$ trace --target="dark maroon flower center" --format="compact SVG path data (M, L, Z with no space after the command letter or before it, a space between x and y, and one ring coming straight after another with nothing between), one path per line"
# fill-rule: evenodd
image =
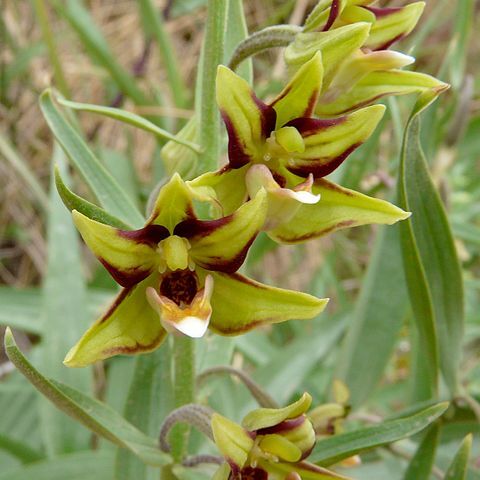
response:
M169 272L162 276L160 287L160 294L170 299L178 305L182 307L190 304L198 291L198 278L195 272L190 271L188 268L184 270L178 270Z
M237 477L231 477L233 478L237 478L240 480L267 480L268 478L268 473L264 470L260 468L252 468L254 467L247 466L241 470L240 475Z

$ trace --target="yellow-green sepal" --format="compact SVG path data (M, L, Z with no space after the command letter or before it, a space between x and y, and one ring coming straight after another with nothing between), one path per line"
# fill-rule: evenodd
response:
M116 298L106 313L91 326L78 342L68 353L63 363L70 367L82 367L118 354L124 354L128 355L149 352L158 347L166 336L166 332L161 325L158 315L150 306L146 297L146 289L151 286L158 287L159 279L157 274L153 274L134 287L122 290Z
M322 83L323 89L327 88L335 73L341 65L343 61L362 46L367 39L370 30L371 24L364 22L359 22L354 24L341 27L331 31L321 32L307 32L296 35L295 40L285 50L285 60L289 67L295 70L308 61L318 52L321 53L324 70Z
M267 214L267 207L266 190L260 189L254 198L243 205L230 216L208 221L201 221L195 220L184 222L175 228L175 233L189 239L190 245L189 255L197 265L210 270L232 272L238 270L243 262L251 244L263 225Z
M187 183L183 181L179 174L175 173L168 182L161 188L158 196L154 204L152 212L147 224L161 225L167 228L171 234L175 226L182 221L192 216L193 210L193 204L194 192L189 187Z
M222 335L238 335L262 325L271 324L296 319L300 320L313 318L322 312L328 302L328 299L322 299L303 293L269 286L255 281L238 274L227 274L216 272L207 272L214 278L214 287L211 302L213 312L210 321L210 329ZM196 273L201 277L205 277L207 273L198 268Z
M275 127L275 111L256 97L248 82L225 66L220 65L217 70L216 87L216 96L218 105L227 129L229 140L228 148L230 165L237 168L254 161L259 160L263 157L263 149L264 141Z
M286 420L298 417L308 411L312 402L312 397L306 391L299 400L283 408L260 408L252 411L243 418L242 422L242 426L248 430L253 431L277 425Z
M321 195L321 201L314 205L302 205L290 222L283 224L267 233L271 238L280 243L298 243L322 236L341 229L368 224L392 224L409 217L410 213L405 211L386 201L367 196L353 190L347 189L324 179L318 179L313 188L313 192Z
M368 7L369 10L375 14L375 21L372 26L369 37L364 46L369 49L374 50L379 50L388 48L394 42L406 36L413 30L422 14L425 7L425 1L417 2L398 8L376 8Z
M283 436L278 434L269 434L260 439L259 448L264 452L274 456L284 461L291 462L295 462L299 461L302 455L302 452L300 448L292 442Z
M338 0L335 6L332 5L332 0L319 0L307 18L304 25L304 31L306 32L316 30L328 30L333 24L337 18L348 4L348 0ZM332 6L334 10L332 13Z
M159 241L169 233L161 227L155 230L154 235L150 235L144 229L133 231L121 230L93 220L75 210L72 213L73 220L83 239L89 248L107 269L116 281L121 285L127 287L135 284L149 275L155 269L157 256L155 251L157 235ZM155 238L151 242L147 241L149 237Z
M393 69L394 70L372 72L363 77L356 85L347 92L338 96L335 100L327 103L325 99L321 98L315 110L316 114L322 116L334 116L353 111L363 106L370 104L383 97L392 95L394 96L415 93L421 94L427 91L433 91L439 94L450 86L447 84L429 75L417 72L408 71Z
M214 412L211 421L212 431L215 443L218 448L228 463L236 465L240 469L244 466L247 461L250 452L254 445L254 441L244 428L232 421Z
M314 56L299 69L290 81L271 104L276 112L276 129L281 127L294 118L303 117L308 117L312 114L322 87L323 71L321 52L316 52Z

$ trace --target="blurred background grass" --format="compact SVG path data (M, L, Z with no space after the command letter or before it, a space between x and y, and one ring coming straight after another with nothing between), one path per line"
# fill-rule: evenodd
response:
M121 107L152 118L163 127L175 133L193 113L193 94L205 19L205 0L188 0L145 2L130 0L93 0L82 2L1 1L0 144L0 325L15 325L18 342L34 355L43 338L40 287L48 269L47 208L53 146L52 135L38 107L39 93L52 84L55 73L46 36L38 19L45 12L63 79L56 87L74 101ZM212 340L198 362L205 366L231 362L253 372L286 400L304 388L313 392L317 402L328 398L328 387L334 371L354 386L353 367L346 357L352 341L351 318L370 314L362 304L375 305L376 287L366 292L366 270L385 228L363 227L343 231L299 247L275 246L265 237L260 237L251 252L245 268L259 280L332 298L320 330L310 324L291 323L234 340ZM466 293L466 334L461 379L472 395L480 396L480 371L477 363L480 334L480 46L476 32L480 31L480 4L471 0L427 0L426 10L416 30L396 48L417 57L415 68L453 84L426 116L423 128L423 142L434 180L447 208L463 269ZM151 135L107 118L79 113L80 128L103 163L143 212L150 191L163 177L159 142ZM389 112L376 134L330 177L343 185L380 198L394 198L402 134L413 98L388 99ZM358 387L358 407L370 415L384 415L410 405L408 381L411 370L411 330L406 296L400 275L398 291L390 291L405 308L392 323L391 348L388 344L371 392ZM0 422L0 434L10 432L16 439L42 445L38 411L25 413L36 396L12 371L11 365L3 355L0 367L0 407L5 409ZM277 23L302 23L315 1L243 1L249 32ZM93 391L122 411L126 394L125 377L132 374L132 360L120 359L94 369ZM102 309L114 291L114 284L89 253L84 250L82 269L87 279L89 300L88 323ZM254 58L256 92L263 98L277 91L286 78L280 49ZM227 380L216 383L202 395L216 393L218 405L237 394L237 401L228 403L227 412L236 417L246 406L237 384ZM387 451L372 460L364 478L383 478L381 472L396 472L398 459ZM456 441L476 423L467 408L461 418L443 435ZM140 6L153 5L170 46L152 33L151 19ZM93 198L75 172L71 172L74 190L87 198ZM370 273L377 286L388 267L391 251L379 272ZM18 460L0 452L0 461L13 468ZM318 332L322 339L318 344L307 344L310 333ZM297 370L286 364L285 351L293 356ZM395 7L409 2L392 0L379 3ZM172 69L178 70L182 82L172 83ZM289 372L297 378L289 384L281 384ZM174 52L169 64L161 47ZM307 355L307 345L316 352Z

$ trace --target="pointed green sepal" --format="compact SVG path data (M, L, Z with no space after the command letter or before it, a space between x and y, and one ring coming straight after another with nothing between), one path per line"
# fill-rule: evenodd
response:
M116 281L124 287L132 286L147 277L155 268L157 255L155 250L158 243L169 234L163 226L151 226L138 230L121 230L93 220L74 210L72 214L74 222L86 244L102 263Z
M403 210L386 201L369 197L353 190L347 189L321 178L314 185L313 192L321 195L321 201L314 205L302 205L291 221L273 230L268 232L269 236L280 243L297 243L321 236L345 228L368 224L392 224L409 217L410 213Z
M248 163L262 158L264 141L275 127L275 110L258 99L248 83L225 66L220 65L217 72L216 87L217 102L227 129L229 140L228 153L230 165L236 169Z
M272 324L294 319L310 319L322 312L328 302L328 299L320 299L304 293L287 290L269 286L255 281L238 274L225 274L214 272L210 272L214 280L214 287L211 301L213 311L210 323L210 328L218 333L225 335L238 335L264 324ZM199 276L206 275L201 270L197 269Z
M323 71L323 67L321 53L317 52L314 56L299 69L291 80L271 104L277 114L276 123L276 130L295 118L302 117L308 117L312 114L322 87Z
M372 26L369 37L364 46L366 48L373 50L381 50L386 49L395 42L406 36L413 30L422 14L425 7L425 2L421 1L410 4L403 7L384 8L364 7L375 15L375 21Z
M122 290L108 310L98 321L91 326L78 342L68 353L63 363L70 367L81 367L118 354L137 354L151 351L158 347L166 336L166 332L163 328L156 313L149 305L146 296L146 288L151 287L158 287L158 275L153 274L134 287Z
M248 430L253 431L277 425L286 420L298 417L308 411L312 402L312 398L309 394L305 392L300 399L284 408L260 408L252 411L243 418L242 426Z
M254 445L254 441L244 428L232 421L216 413L212 417L211 424L214 440L217 447L228 462L234 465L239 469L243 467L247 461L250 452Z
M318 103L315 112L321 116L335 116L343 113L350 112L358 108L372 103L385 96L394 95L394 96L415 93L421 94L428 91L432 91L438 94L449 88L449 85L429 75L416 72L399 70L395 70L373 72L366 75L349 91L337 97L334 101L327 103L322 98Z

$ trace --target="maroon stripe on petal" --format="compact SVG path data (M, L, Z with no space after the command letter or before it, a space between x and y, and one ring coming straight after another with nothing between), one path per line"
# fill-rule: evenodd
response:
M323 29L323 31L325 31L329 30L335 21L338 16L339 12L339 0L333 0L332 3L330 10L329 16L325 25Z
M251 160L250 156L246 153L245 148L240 138L237 134L232 122L227 114L223 111L221 111L221 115L225 124L228 136L228 150L229 166L232 168L237 169L249 163Z
M141 229L135 230L118 230L118 235L123 238L128 239L140 244L145 244L154 247L162 240L169 236L168 228L160 225L150 224Z
M321 178L331 173L342 164L345 159L357 148L362 144L358 143L351 146L340 155L323 163L322 164L322 159L309 159L309 161L303 160L301 164L295 165L288 165L287 169L291 172L297 175L305 178L312 174L316 178Z
M257 435L263 435L279 433L286 432L294 429L302 425L306 420L305 415L301 415L295 418L286 420L279 423L270 427L261 428L256 431Z
M386 50L392 45L398 41L405 37L405 34L400 34L398 35L375 49L375 51L384 50Z
M150 269L146 270L139 267L126 270L120 270L116 268L111 264L104 259L99 256L99 260L108 271L117 283L124 287L131 287L135 285L145 279L151 273Z
M256 104L258 108L261 113L261 119L262 133L264 138L268 138L275 129L276 123L276 112L274 108L270 105L266 104L256 97L256 95L252 94L252 99Z
M101 318L99 322L100 324L106 321L113 313L116 309L128 295L131 292L132 288L126 288L122 289L108 309Z
M339 125L343 123L347 120L348 116L344 116L335 118L331 119L319 119L304 117L297 118L292 120L288 122L285 126L290 126L295 127L304 138L314 135L320 131Z
M194 237L201 238L209 235L219 228L229 223L233 219L233 214L231 215L214 220L187 219L175 226L173 234L189 239Z
M369 11L374 14L376 18L380 18L393 14L402 10L403 10L403 7L390 7L382 8L376 7L364 6L361 8L363 8Z

